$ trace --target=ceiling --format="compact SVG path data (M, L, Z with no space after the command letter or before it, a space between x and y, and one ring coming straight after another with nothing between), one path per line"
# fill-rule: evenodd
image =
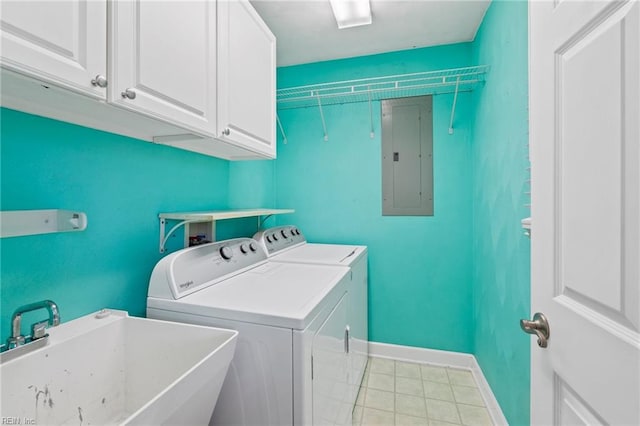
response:
M339 30L332 12L329 0L251 0L252 4L277 38L277 66L285 66L365 55L468 41L472 42L491 0L371 0L372 19L373 23L369 25Z

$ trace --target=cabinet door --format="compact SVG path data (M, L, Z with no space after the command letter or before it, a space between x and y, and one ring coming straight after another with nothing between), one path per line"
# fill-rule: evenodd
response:
M348 304L348 295L345 294L319 329L314 337L312 346L313 408L313 425L329 424L334 425L351 425L353 404L350 393L347 348L348 337L346 333Z
M201 134L213 136L215 131L216 31L216 1L172 1L116 0L112 4L109 59L112 78L109 91L109 101L118 105L172 123Z
M106 77L107 73L106 55L107 49L106 39L107 9L106 0L67 0L65 1L2 1L0 6L1 58L2 66L9 69L50 83L95 97L106 99L106 89L92 82L98 75ZM104 85L107 81L100 79L100 84Z
M275 99L276 39L247 0L240 1L224 1L219 3L218 18L218 138L243 146L268 157L275 158L276 151L275 120Z

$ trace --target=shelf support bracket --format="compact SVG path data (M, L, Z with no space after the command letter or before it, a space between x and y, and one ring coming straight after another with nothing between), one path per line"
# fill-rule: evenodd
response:
M288 141L282 125L278 115L276 113L276 118L279 129L283 138L283 143L287 145Z
M454 96L451 114L450 118L449 133L451 136L454 132L453 129L453 125L455 110L457 101L460 79L459 75L456 80L456 83Z
M373 113L372 106L371 91L370 86L368 86L368 91L367 89L368 95L369 108L370 116L370 138L374 140L375 135L373 121Z
M273 216L272 214L268 214L270 215L262 216L258 216L258 231L261 229L264 224L269 218Z
M320 98L318 94L316 94L317 101L318 105L324 133L324 140L326 143L329 139L326 126L325 118L323 113L322 104Z
M159 249L160 253L164 253L166 249L165 246L168 239L176 230L185 225L189 223L198 222L195 220L184 220L179 222L168 231L165 236L165 231L166 219L162 218L160 220L160 240Z

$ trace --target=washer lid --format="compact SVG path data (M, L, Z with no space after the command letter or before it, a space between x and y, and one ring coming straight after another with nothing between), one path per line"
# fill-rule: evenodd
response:
M341 266L330 266L278 263L267 263L213 285L202 289L178 300L157 299L152 297L148 298L148 306L172 311L295 329L304 329L321 310L325 302L341 296L347 289L349 268Z
M334 265L341 265L350 266L361 255L367 251L367 247L363 246L328 244L323 244L307 243L270 257L270 260L275 261L313 264Z

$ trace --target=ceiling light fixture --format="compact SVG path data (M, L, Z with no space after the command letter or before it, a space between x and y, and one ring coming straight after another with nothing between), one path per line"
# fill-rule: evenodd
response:
M371 24L372 22L371 10L369 0L329 0L339 29L342 29Z

